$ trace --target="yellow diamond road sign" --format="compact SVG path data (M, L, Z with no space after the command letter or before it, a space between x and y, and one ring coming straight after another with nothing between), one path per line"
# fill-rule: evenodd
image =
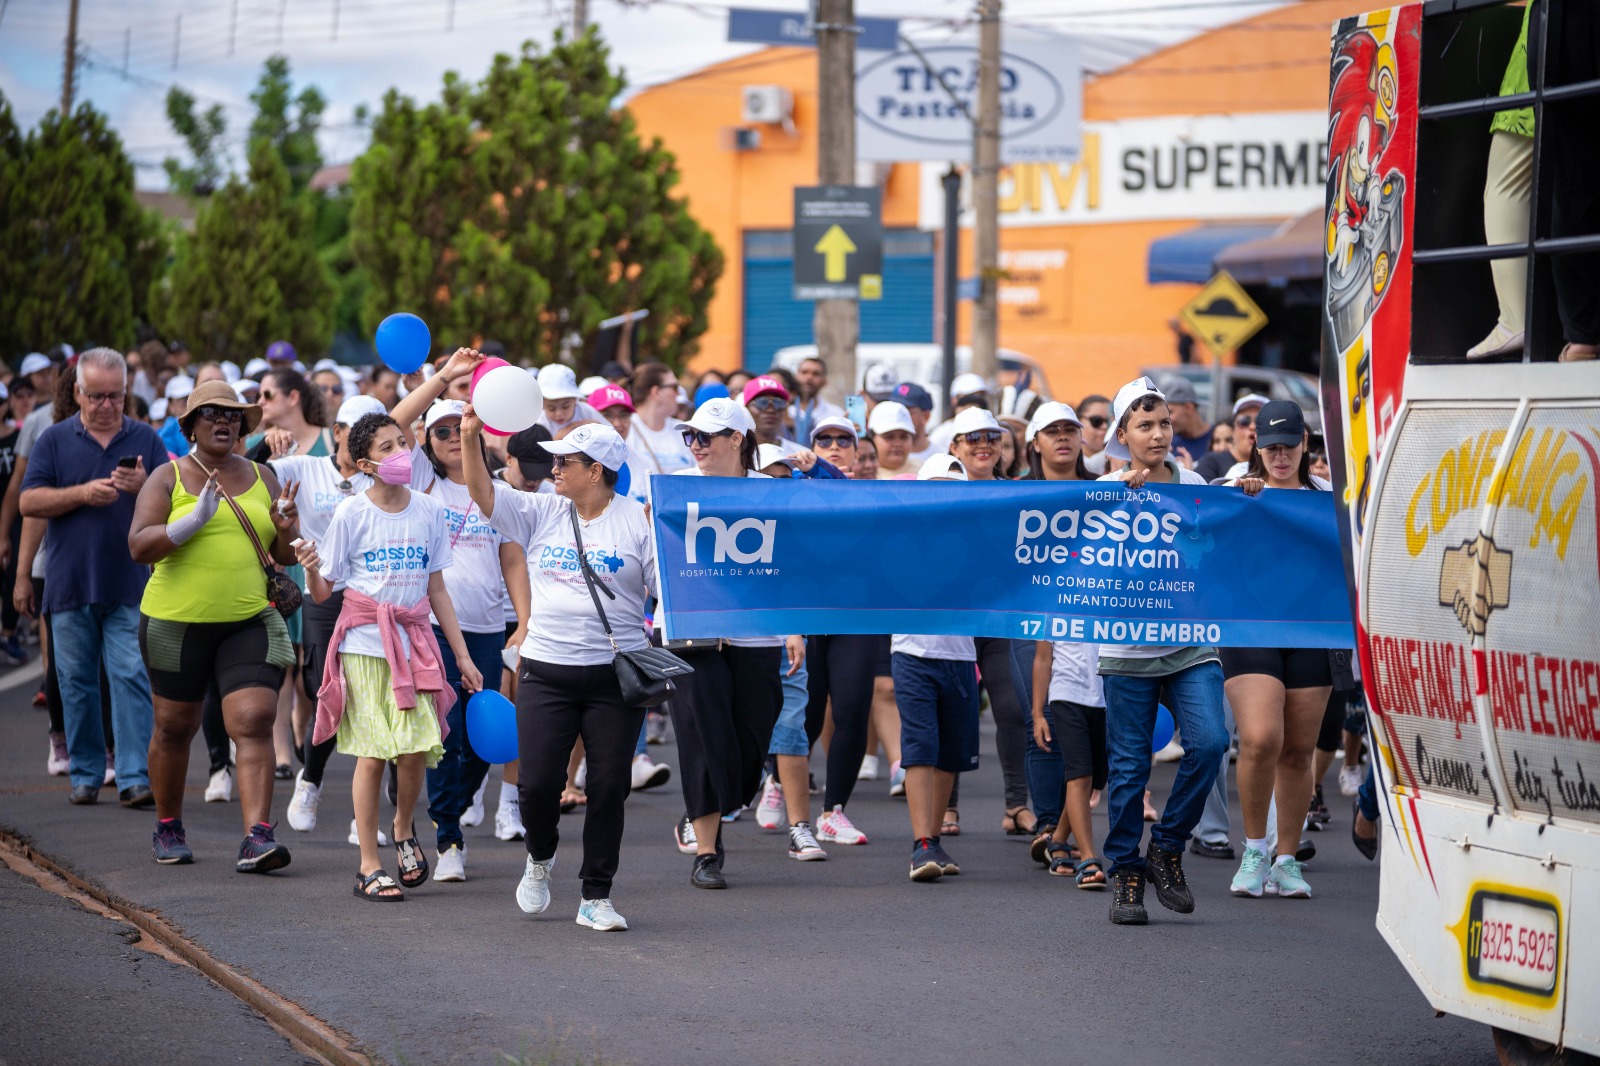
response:
M1195 338L1199 340L1218 357L1236 349L1262 328L1267 322L1266 315L1226 271L1219 271L1180 312L1180 316Z

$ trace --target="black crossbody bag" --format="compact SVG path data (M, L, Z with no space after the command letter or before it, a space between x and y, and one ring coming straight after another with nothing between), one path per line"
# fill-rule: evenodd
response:
M580 567L601 623L614 652L613 664L625 703L632 707L655 707L669 699L675 692L674 678L685 676L693 672L693 668L667 649L648 646L636 651L619 650L598 593L603 591L608 598L615 599L615 594L600 581L587 561L577 511L575 505L569 510Z

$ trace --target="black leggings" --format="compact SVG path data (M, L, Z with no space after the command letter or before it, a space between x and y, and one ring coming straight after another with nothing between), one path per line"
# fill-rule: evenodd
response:
M315 746L312 741L316 722L315 706L329 649L328 645L342 608L343 590L336 590L322 604L316 604L308 594L302 604L302 633L304 664L302 683L313 707L304 738L305 765L302 776L306 783L320 787L328 760L334 752L337 738L333 736Z
M689 819L712 814L726 815L738 810L756 795L782 700L781 678L782 647L724 647L720 649L686 650L679 654L695 671L683 679L671 704L671 715L679 752L681 784Z
M812 745L820 735L830 696L832 700L834 728L827 755L827 770L823 810L848 804L865 754L880 640L877 635L824 635L807 637L808 701L805 726Z
M583 738L587 763L586 804L583 822L582 896L588 900L609 898L619 860L626 800L630 792L631 766L645 711L625 705L612 663L588 666L559 665L522 658L516 704L519 745L519 793L528 854L538 862L555 856L559 840L560 799L567 782L568 761L577 737Z
M1026 771L1026 750L1031 728L1031 710L1022 707L1012 679L1011 640L1007 638L977 638L975 643L982 688L988 692L996 729L996 744L1003 777L1006 807L1012 808L1029 805ZM960 778L958 774L950 800L951 808L958 806Z

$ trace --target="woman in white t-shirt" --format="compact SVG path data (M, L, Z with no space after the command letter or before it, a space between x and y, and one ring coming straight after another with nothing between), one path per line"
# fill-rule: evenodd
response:
M468 405L463 418L463 469L471 498L496 531L524 550L532 598L538 604L523 639L516 700L522 821L526 831L527 861L515 898L525 914L542 913L550 903L549 883L559 841L560 806L570 752L581 737L587 753L587 805L583 831L582 894L576 922L602 932L628 928L609 898L619 858L633 757L646 710L625 704L612 662L617 652L647 647L643 605L656 589L654 544L645 506L616 493L617 475L627 456L627 446L611 427L599 423L578 426L558 441L541 442L554 457L554 494L521 492L491 479L479 445L482 424ZM604 611L612 631L608 638L584 574L586 569L604 594Z
M1334 680L1327 648L1228 648L1220 649L1227 696L1237 724L1240 748L1236 774L1245 828L1245 852L1229 890L1236 896L1259 897L1264 893L1307 899L1312 894L1296 854L1299 838L1296 822L1286 821L1278 838L1275 858L1267 853L1269 808L1275 795L1279 813L1307 811L1313 790L1312 754ZM1255 497L1265 489L1328 491L1329 483L1310 474L1304 415L1292 401L1271 401L1256 413L1256 438L1245 475L1228 483Z
M316 741L336 734L338 750L358 758L352 787L361 857L354 893L364 901L403 901L401 886L412 889L427 881L430 868L414 830L412 813L422 787L425 765L436 764L443 751L443 721L456 700L446 680L429 620L436 617L460 666L465 691L481 690L483 678L468 654L442 572L452 564L449 534L442 508L434 499L410 489L413 455L397 422L387 415L365 415L350 428L345 445L362 472L375 479L371 487L340 504L320 545L302 537L297 554L307 573L310 596L319 603L327 600L341 581L346 589L318 696ZM397 805L393 828L399 868L399 885L383 869L378 854L377 827L380 789L387 762L397 764Z
M786 651L792 675L804 665L804 638L775 636L704 641L704 647L687 647L679 653L696 671L684 679L669 706L681 761L680 774L687 812L675 832L680 851L695 854L690 884L705 889L725 889L720 818L738 811L756 796L782 701L781 668ZM677 472L682 475L712 477L766 477L755 469L757 443L754 423L746 409L731 398L708 399L678 430L696 465Z

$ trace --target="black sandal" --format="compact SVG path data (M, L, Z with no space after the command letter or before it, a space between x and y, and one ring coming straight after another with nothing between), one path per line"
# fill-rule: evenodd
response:
M1007 809L1002 822L1002 827L1007 836L1032 836L1036 834L1038 825L1037 819L1025 805ZM1033 823L1025 826L1021 820L1024 815Z
M419 841L414 836L397 842L395 846L397 854L400 874L399 881L406 888L417 888L428 880L430 867Z
M1048 846L1047 851L1050 857L1049 866L1049 873L1055 876L1072 876L1079 856L1075 848L1064 842L1051 842Z
M1038 863L1042 866L1049 867L1048 846L1051 842L1056 827L1052 824L1040 824L1030 847L1030 854L1033 861Z
M405 896L398 883L384 871L380 869L369 875L362 875L358 870L357 881L353 891L356 897L372 902L404 902ZM382 894L391 889L397 894L388 895Z

